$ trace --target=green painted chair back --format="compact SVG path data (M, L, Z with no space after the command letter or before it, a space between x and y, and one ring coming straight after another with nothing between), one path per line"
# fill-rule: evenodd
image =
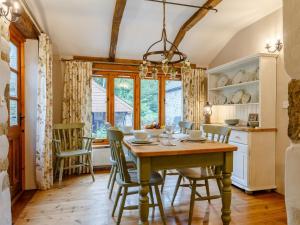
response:
M129 174L125 155L123 150L123 146L122 144L124 135L123 134L121 131L115 128L109 128L107 131L109 141L111 149L112 157L117 163L117 169L121 178L123 182L128 183L130 183L131 182Z
M191 130L193 127L193 123L188 121L180 121L179 124L180 129L182 133L187 133L187 130Z
M80 149L83 147L83 143L84 123L72 123L68 124L55 124L53 127L53 139L59 141L60 141L60 148L56 148L56 151L72 151Z
M203 125L203 131L208 139L209 135L212 137L210 137L212 141L217 141L223 143L227 143L229 142L229 138L231 133L231 129L232 128L223 126L207 125Z

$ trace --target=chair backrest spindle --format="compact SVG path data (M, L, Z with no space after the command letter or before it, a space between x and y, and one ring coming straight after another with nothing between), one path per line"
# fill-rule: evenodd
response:
M115 128L110 128L107 130L108 138L110 143L112 155L112 157L117 163L117 167L119 174L119 175L123 182L130 183L130 178L127 165L125 154L123 150L123 144L122 146L123 138L123 133L119 130Z
M231 129L232 128L223 126L209 125L203 125L203 131L205 134L206 138L208 138L210 134L212 142L213 141L215 141L215 137L216 137L216 141L219 142L223 143L227 143L229 142L229 138L231 133Z

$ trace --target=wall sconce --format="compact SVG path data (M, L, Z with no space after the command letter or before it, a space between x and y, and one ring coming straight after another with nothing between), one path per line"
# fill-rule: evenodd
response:
M273 53L280 52L282 50L283 46L283 44L279 38L277 41L277 42L272 45L273 44L267 43L265 47L269 53Z
M211 118L210 120L212 113L212 105L209 104L209 102L205 102L207 103L204 105L203 113L205 121L203 122L206 124L210 124L211 122Z
M7 21L12 22L17 22L19 19L21 15L20 12L20 5L18 1L19 0L0 0L0 16L5 18Z

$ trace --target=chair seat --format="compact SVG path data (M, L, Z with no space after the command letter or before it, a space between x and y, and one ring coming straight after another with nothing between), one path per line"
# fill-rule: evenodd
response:
M178 172L183 176L189 179L208 179L213 178L220 177L219 175L218 177L210 167L199 167L197 168L192 168L178 169Z
M121 178L120 178L118 173L117 178L116 180L119 185L125 185L131 187L135 186L139 186L140 185L138 181L138 176L137 171L129 171L129 175L130 177L131 183L127 183L123 182ZM161 185L163 183L163 179L161 175L157 172L152 172L150 179L150 183L149 183L151 186L156 185Z
M86 155L91 154L91 151L89 151L84 149L82 150L66 151L60 152L62 153L57 153L57 156L62 158L76 156Z

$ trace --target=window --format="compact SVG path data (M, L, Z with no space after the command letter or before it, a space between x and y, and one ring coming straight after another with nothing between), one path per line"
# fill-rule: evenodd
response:
M122 128L126 126L134 126L134 117L133 119L134 111L134 81L133 79L123 78L115 78L114 81L114 118L115 124L114 122L115 127Z
M141 80L141 100L140 98L141 106L141 114L140 112L141 118L141 125L142 129L146 124L149 124L155 122L159 122L159 114L158 116L159 110L159 97L158 99L159 91L158 80L150 80L146 79L148 80Z
M18 118L20 108L19 107L20 102L19 95L19 80L18 82L20 70L19 69L19 50L17 46L13 43L11 41L10 46L10 72L11 70L10 77L10 89L9 94L10 92L9 99L9 121L10 127L18 126L19 123Z
M168 80L166 81L165 94L165 120L166 124L171 124L175 125L175 131L180 131L179 125L178 125L180 120L181 122L183 115L183 109L182 82L180 81Z
M132 127L135 129L142 129L146 125L154 122L158 122L162 124L171 123L176 125L176 130L179 130L178 122L182 119L182 82L179 80L167 80L164 76L160 77L156 80L150 79L139 79L138 74L127 74L123 75L118 72L105 72L102 71L95 74L92 80L92 130L93 136L97 139L107 139L106 123L108 122L113 126L122 129L128 126Z
M107 122L107 78L98 77L94 77L92 80L92 133L93 137L95 137L99 139L106 139L107 135L105 123Z

